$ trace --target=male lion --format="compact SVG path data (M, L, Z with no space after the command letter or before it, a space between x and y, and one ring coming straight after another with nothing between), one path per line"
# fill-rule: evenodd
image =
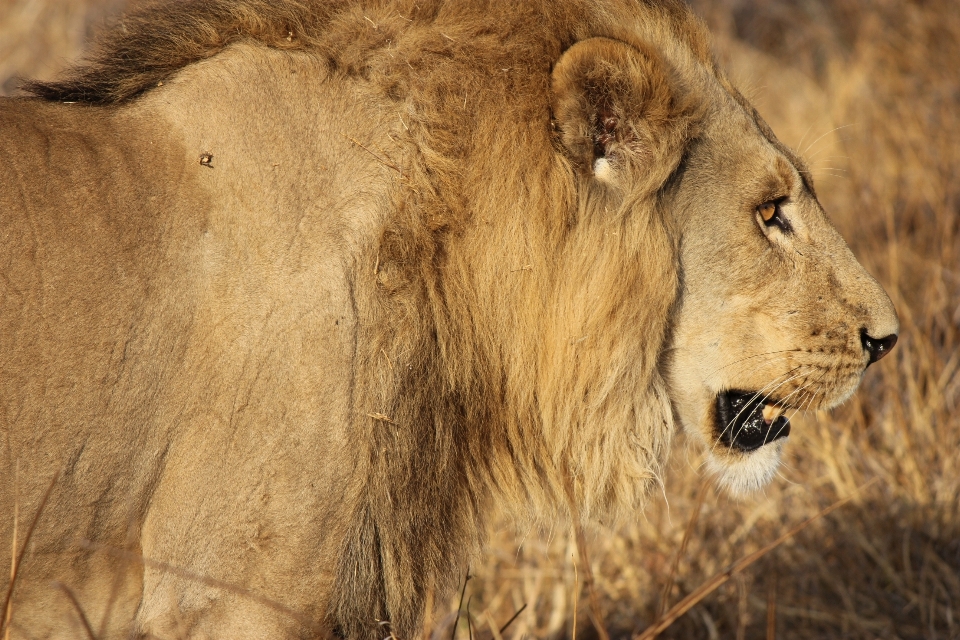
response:
M569 509L587 518L636 512L656 481L673 432L682 424L705 449L722 483L738 492L763 485L776 469L790 410L832 407L851 394L868 366L895 343L899 321L888 297L858 263L824 215L803 162L780 142L716 66L702 26L679 1L557 0L471 2L447 0L205 0L157 5L127 19L103 40L96 55L61 82L28 86L35 97L0 101L0 429L0 510L6 518L0 549L12 548L10 514L18 511L17 545L51 487L13 590L12 637L73 637L81 609L97 636L272 638L331 634L351 638L416 637L428 592L444 597L480 548L484 513L492 499L540 513Z

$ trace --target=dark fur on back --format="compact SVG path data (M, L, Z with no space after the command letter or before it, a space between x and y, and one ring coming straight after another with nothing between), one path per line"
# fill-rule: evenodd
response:
M235 41L252 40L278 49L320 51L333 63L347 49L370 51L369 43L381 48L391 42L387 36L374 43L365 38L357 42L355 30L337 31L335 23L338 15L364 7L369 13L424 24L437 20L444 8L440 1L376 0L363 2L284 0L194 0L172 2L155 0L119 20L101 35L86 60L57 81L24 83L23 90L48 100L108 104L127 101L152 88L183 67L212 56ZM570 35L570 29L553 30L549 27L570 26L585 10L585 4L577 0L555 7L532 3L526 12L534 22L529 25L531 30ZM670 17L673 30L705 59L709 56L705 43L692 35L689 12L679 0L656 2L646 1ZM477 15L497 10L495 2L486 7L475 6Z
M231 43L246 39L259 41L273 47L288 49L302 49L313 40L341 3L308 3L293 1L273 2L269 0L205 0L184 2L157 2L124 17L101 35L88 59L59 80L51 82L29 82L22 87L28 92L49 100L109 104L129 100L155 86L183 67L216 54Z

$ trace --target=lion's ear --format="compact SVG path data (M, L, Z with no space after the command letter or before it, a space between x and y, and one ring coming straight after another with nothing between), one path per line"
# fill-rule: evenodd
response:
M561 143L573 161L600 181L610 185L658 189L677 166L690 133L691 107L677 86L671 70L655 51L639 48L618 40L597 37L577 42L561 56L552 73L552 110Z

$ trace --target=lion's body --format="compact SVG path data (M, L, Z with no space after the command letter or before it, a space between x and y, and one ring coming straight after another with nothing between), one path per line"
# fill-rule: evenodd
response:
M155 12L112 45L133 71L105 65L49 90L48 97L103 104L55 104L29 98L0 102L0 479L0 514L19 513L19 541L51 478L59 474L18 578L13 605L15 635L67 637L76 614L61 582L107 633L226 637L281 637L331 630L351 638L384 635L376 620L389 620L399 638L416 633L427 593L447 594L480 547L484 506L497 495L521 511L575 501L585 515L639 508L653 484L675 426L662 359L680 293L678 223L661 207L660 185L673 173L696 126L659 136L641 176L651 185L614 202L559 146L550 110L574 113L576 106L551 105L566 76L550 74L564 50L589 37L615 37L670 60L673 75L726 110L742 109L715 72L699 25L678 6L552 2L491 4L375 3L322 7L218 1ZM676 101L660 115L663 128L702 117L703 108ZM124 50L150 32L180 34ZM12 527L1 528L0 548L10 548Z
M80 539L131 551L242 585L282 602L290 600L289 584L278 582L273 574L296 575L302 593L328 592L347 522L342 509L355 487L349 480L363 465L360 434L348 432L357 318L350 290L355 248L369 249L371 229L388 200L388 177L376 162L345 151L350 144L315 120L309 132L258 130L257 110L290 111L288 122L296 122L297 99L278 84L258 102L218 108L218 116L246 123L241 131L210 124L205 110L223 99L214 89L203 103L186 90L187 104L141 105L131 111L14 101L0 105L4 154L18 163L2 162L3 256L5 279L2 335L5 447L0 475L19 478L22 515L33 514L45 483L58 471L62 474L35 539L41 550L24 568L24 591L32 574L79 585L100 574L107 581L93 590L108 593L114 572L86 562ZM224 543L243 547L260 557L255 583L240 579L251 560L234 565L215 548ZM269 64L270 52L240 46L220 63L247 56ZM1 510L12 514L15 483L3 482ZM61 623L43 606L27 628ZM135 581L143 571L135 562L113 557L111 565L129 569ZM199 166L199 148L214 150L213 168ZM339 172L371 179L338 188ZM187 521L205 531L201 538L170 524ZM302 173L323 164L330 168L305 181ZM162 574L144 588L164 590ZM194 123L187 116L190 101L198 107ZM164 108L182 114L174 121L163 117ZM325 141L321 150L308 142L309 135ZM330 114L345 108L331 97ZM133 612L116 611L129 622ZM60 592L51 597L69 605Z

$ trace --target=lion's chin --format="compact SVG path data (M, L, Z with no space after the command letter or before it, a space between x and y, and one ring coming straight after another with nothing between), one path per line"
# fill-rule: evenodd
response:
M720 484L731 494L739 496L758 490L771 481L779 466L784 438L790 434L790 422L784 414L784 406L757 392L729 390L720 393L715 397L712 415L715 444L708 456L707 465L717 478Z
M733 496L740 497L754 492L766 486L773 478L780 464L783 440L766 445L748 453L733 454L732 452L710 452L707 457L706 467L714 475L720 486Z

